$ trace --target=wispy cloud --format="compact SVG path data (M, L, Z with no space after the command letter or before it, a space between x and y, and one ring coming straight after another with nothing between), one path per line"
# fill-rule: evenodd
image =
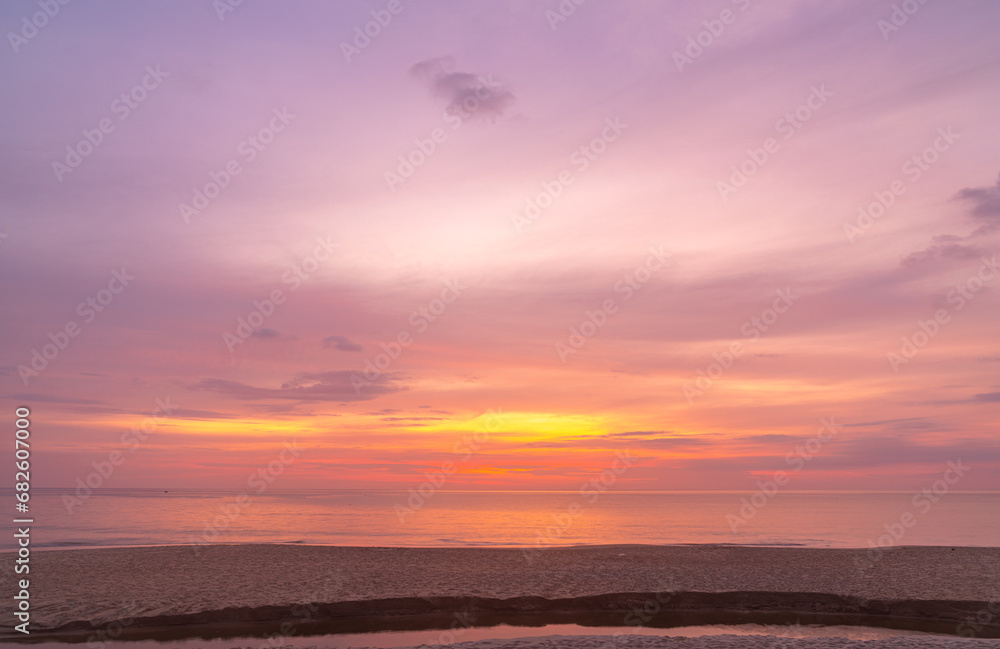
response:
M451 113L463 113L482 118L495 118L503 116L514 101L514 95L503 87L491 77L468 72L454 71L455 61L450 57L440 57L425 60L413 65L410 70L411 74L425 82L434 95L446 100L446 110Z
M363 350L363 346L354 342L343 336L339 335L333 335L323 338L323 346L326 348L332 348L341 351L358 352Z
M366 400L405 389L399 382L397 374L387 373L383 374L378 382L368 386L360 395L351 382L354 373L350 371L334 371L320 373L306 372L300 373L282 384L280 388L271 388L257 387L235 381L220 379L205 379L191 386L192 390L213 392L245 400L259 400L280 399L306 402L323 401L335 401L344 402Z

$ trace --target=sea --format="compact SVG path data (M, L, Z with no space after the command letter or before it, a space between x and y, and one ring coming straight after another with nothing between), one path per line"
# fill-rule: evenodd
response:
M527 547L626 544L676 545L697 544L855 548L900 545L1000 547L1000 492L972 492L934 493L782 491L773 494L717 491L628 492L480 492L439 490L423 494L413 491L310 490L246 492L108 489L78 495L72 490L34 489L27 513L12 513L8 520L30 520L32 548L206 544L277 543L377 547ZM9 531L1 536L3 549L14 549L14 529L29 524L4 522Z

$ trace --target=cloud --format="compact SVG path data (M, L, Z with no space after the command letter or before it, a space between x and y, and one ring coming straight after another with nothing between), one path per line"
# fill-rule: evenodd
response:
M170 416L176 419L204 420L227 419L233 419L234 415L210 411L191 409L185 409L181 408L173 411Z
M671 431L628 431L630 432L615 433L614 436L621 437L655 437L669 434Z
M973 217L985 222L975 234L984 234L996 230L1000 225L1000 177L994 186L966 188L958 192L955 197L958 200L962 200L972 203L971 213Z
M679 448L700 447L712 444L710 441L690 436L675 436L671 437L647 438L634 441L632 445L638 448L666 448L675 449ZM614 435L611 439L614 440Z
M305 372L297 374L278 388L261 388L234 381L219 379L205 379L189 388L194 390L215 392L246 400L267 399L285 399L309 402L324 401L358 401L371 399L380 395L399 391L405 388L397 386L397 375L384 373L377 383L369 383L358 393L351 381L354 371L333 371L322 373Z
M1000 461L1000 445L991 440L973 439L953 439L949 444L920 444L899 437L876 436L843 441L837 448L831 448L829 455L824 454L810 460L810 466L819 469L855 469L869 467L900 465L939 465L943 469L947 461L962 458L976 458L978 462L989 463Z
M251 404L247 407L257 412L265 413L269 416L291 416L297 418L316 416L311 413L304 413L298 410L299 404L291 403L286 404Z
M554 440L546 440L528 443L524 446L547 448L601 448L603 444L607 444L609 448L620 448L624 442L631 448L668 448L673 449L691 447L703 447L715 442L706 439L707 435L672 435L667 431L631 431L622 433L612 433L604 435L584 436Z
M82 399L58 397L36 393L11 394L11 398L27 402L54 403L78 405L95 405L104 404L105 402L96 400Z
M903 265L911 265L923 263L935 260L956 260L977 259L987 253L986 249L961 243L971 237L961 237L953 235L938 235L931 238L932 243L928 248L912 253L903 259Z
M323 339L323 344L324 348L333 348L342 351L358 352L363 350L362 346L349 340L348 338L338 335L332 335Z
M876 428L893 431L902 432L939 432L950 429L945 425L924 417L916 417L914 418L901 418L846 424L840 424L846 428Z
M439 57L422 61L411 67L410 74L426 82L434 95L443 98L447 101L446 110L452 114L458 114L464 117L480 117L486 119L494 119L501 117L514 100L514 95L502 87L491 75L485 76L467 72L453 72L454 60L450 57Z
M955 438L944 444L922 444L900 437L879 435L832 441L823 447L817 455L808 460L807 472L846 471L903 466L925 467L932 471L944 471L948 461L975 458L977 464L988 465L1000 462L1000 444L991 440L968 438ZM770 471L783 466L781 459L769 456L744 457L730 456L716 457L706 454L693 457L668 459L670 465L694 471Z
M746 436L740 438L740 441L756 443L791 442L803 439L799 436L789 435L785 434L769 433L770 434L765 434Z
M424 409L429 409L431 413L437 414L448 415L454 414L450 411L438 409L433 409L432 406L422 405L417 408Z
M965 243L982 235L989 234L1000 228L1000 178L995 186L965 188L956 193L953 199L967 201L972 204L970 215L983 225L967 236L939 235L932 237L930 247L910 254L901 261L904 266L910 266L936 260L959 260L976 259L989 253L988 249Z
M297 341L299 338L293 335L284 335L272 328L262 328L255 331L250 335L253 337L265 340L276 341Z
M713 443L707 439L709 435L694 436L690 435L676 435L668 431L630 431L619 433L612 433L596 438L581 438L581 440L589 440L600 439L613 442L627 441L630 445L647 448L656 447L672 448L694 446L702 446Z
M985 402L1000 403L1000 392L993 392L989 393L983 393L974 395L972 401L977 402Z

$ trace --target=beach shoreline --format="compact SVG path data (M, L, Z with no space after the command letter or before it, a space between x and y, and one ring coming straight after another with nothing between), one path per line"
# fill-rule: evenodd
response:
M864 550L742 546L582 546L545 549L533 555L510 548L384 548L254 544L242 545L61 549L31 563L31 638L76 639L113 627L118 638L232 637L291 628L301 635L387 629L446 628L461 613L476 624L578 622L611 626L672 626L763 621L882 626L984 637L1000 637L1000 548L895 547L872 554ZM0 577L7 592L16 587L12 568ZM8 623L0 641L18 637Z

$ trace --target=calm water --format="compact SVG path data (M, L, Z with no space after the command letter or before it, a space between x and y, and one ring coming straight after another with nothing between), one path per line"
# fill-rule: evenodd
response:
M198 491L108 490L91 495L68 513L61 490L34 490L28 516L33 517L32 546L43 547L183 544L195 542L234 543L255 542L374 546L512 546L634 543L643 544L750 544L825 547L867 547L869 540L902 545L1000 546L1000 493L946 493L935 504L909 493L778 492L757 511L740 507L748 492L604 492L592 502L577 492L437 492L415 509L409 493L382 491L269 491L240 500L237 493ZM2 547L11 548L12 535L5 530Z
M358 647L389 649L397 647L413 647L423 644L438 646L449 644L453 640L463 642L492 639L534 638L555 635L609 636L608 646L615 647L616 636L636 635L670 637L697 637L727 635L751 636L768 635L789 638L835 637L856 640L873 640L896 637L933 636L938 634L872 627L852 626L761 625L753 624L689 626L669 628L623 627L599 627L570 624L552 624L534 627L503 626L461 628L455 631L392 631L358 634L344 634L313 636L285 636L280 638L281 647L343 649ZM115 642L103 643L107 648L140 649L163 649L166 644L171 649L232 649L236 647L270 647L274 644L262 644L260 638L251 637L242 638L173 640L168 643L156 641ZM68 645L57 642L42 642L29 645L34 649L66 649Z

